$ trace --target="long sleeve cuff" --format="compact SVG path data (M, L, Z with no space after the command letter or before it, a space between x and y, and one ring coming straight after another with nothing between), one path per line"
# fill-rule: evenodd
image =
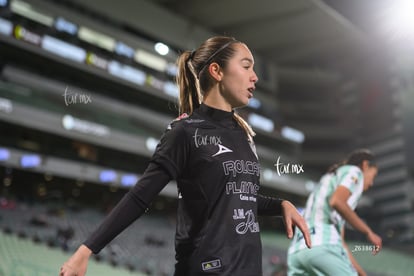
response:
M270 197L261 195L259 195L261 194L257 195L258 205L258 213L259 215L268 216L282 216L282 203L283 199Z

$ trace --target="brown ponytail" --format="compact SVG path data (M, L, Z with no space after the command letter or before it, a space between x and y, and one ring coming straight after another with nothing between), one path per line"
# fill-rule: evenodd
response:
M200 106L201 101L202 97L199 91L197 81L195 77L193 68L191 62L192 52L188 51L184 51L177 60L178 72L176 80L179 88L179 113L181 114L185 113L192 114L193 110Z

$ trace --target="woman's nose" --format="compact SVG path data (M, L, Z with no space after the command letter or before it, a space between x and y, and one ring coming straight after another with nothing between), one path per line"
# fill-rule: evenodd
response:
M255 83L259 82L258 81L258 77L256 73L254 72L253 71L253 75L251 80Z

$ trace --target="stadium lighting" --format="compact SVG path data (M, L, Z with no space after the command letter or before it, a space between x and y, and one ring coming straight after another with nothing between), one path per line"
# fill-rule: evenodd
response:
M274 130L274 124L272 120L263 116L254 113L250 113L248 117L248 122L254 127L270 133L271 132Z
M115 171L111 170L102 170L99 175L99 178L101 182L106 183L115 182L117 178L117 173Z
M135 53L134 58L137 62L155 70L162 72L164 72L167 66L167 60L158 56L141 49L137 49Z
M287 139L288 139L297 143L303 143L305 140L305 136L303 132L299 130L292 128L293 127L284 126L281 130L281 135Z
M39 167L42 161L41 157L39 155L33 154L25 154L27 155L23 155L20 160L20 164L22 168L34 168Z
M10 156L10 152L9 150L4 148L0 148L0 161L5 161L9 160Z
M41 12L35 10L30 4L23 1L22 1L15 0L10 3L10 8L12 12L24 17L25 17L39 23L49 27L53 26L54 18L50 15L45 14Z
M74 23L73 23L66 19L62 17L57 17L54 24L56 30L67 33L72 35L76 35L78 31L78 26Z
M161 55L164 56L168 54L169 52L169 47L163 43L159 42L154 45L154 47L155 51Z
M259 109L261 107L261 103L260 100L259 100L255 98L251 98L249 101L248 106L255 109Z
M149 151L153 152L156 148L157 145L159 141L157 139L150 137L146 139L146 146Z
M410 0L395 0L387 10L386 20L387 28L393 38L404 39L410 39L414 40L414 1Z
M121 185L124 186L129 187L133 186L137 183L138 179L139 179L137 175L131 174L126 174L122 176L121 181Z

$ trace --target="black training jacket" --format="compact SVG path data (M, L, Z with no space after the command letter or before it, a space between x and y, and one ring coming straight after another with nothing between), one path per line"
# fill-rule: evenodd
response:
M173 121L162 136L149 165L143 176L134 188L129 191L96 231L85 243L94 253L98 252L110 241L145 211L153 199L171 179L176 180L178 188L178 200L176 242L176 276L197 275L225 275L258 276L262 275L262 253L258 215L281 215L281 200L258 195L259 187L260 167L253 144L249 143L246 133L233 118L233 113L215 109L202 104L192 115Z

